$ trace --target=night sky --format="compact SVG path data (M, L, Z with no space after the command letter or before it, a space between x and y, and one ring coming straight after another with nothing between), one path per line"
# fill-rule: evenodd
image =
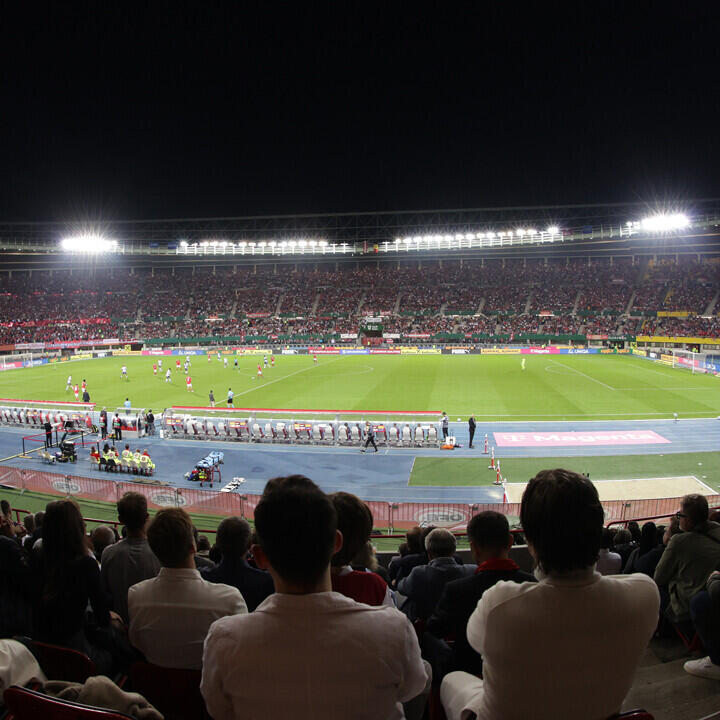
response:
M720 172L720 4L715 2L500 2L378 3L337 0L331 3L109 2L17 3L20 9L5 5L0 35L2 67L0 220L134 219L636 201L717 197Z

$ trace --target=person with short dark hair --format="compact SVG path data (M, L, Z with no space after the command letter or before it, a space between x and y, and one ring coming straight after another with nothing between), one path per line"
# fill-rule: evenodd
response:
M376 573L353 570L350 564L369 539L373 525L373 517L368 505L354 495L344 492L337 492L329 495L337 514L337 526L343 537L343 545L331 558L331 581L333 590L357 601L373 606L385 604L394 607L394 602L385 582Z
M681 532L670 539L654 573L654 578L663 596L663 610L669 619L677 623L683 623L690 620L690 599L705 588L705 584L711 572L720 568L720 524L708 520L709 510L706 497L699 494L690 494L683 497L680 510L677 515ZM666 586L668 595L663 592Z
M227 584L238 589L247 603L248 611L252 613L263 600L274 592L273 578L269 573L251 567L245 559L249 549L251 529L245 518L235 517L227 517L221 521L217 531L216 547L220 554L220 561L213 567L200 568L201 577L210 582Z
M106 591L112 599L112 607L122 618L126 624L128 620L128 589L139 582L157 576L160 570L160 563L148 544L146 533L146 527L149 519L146 497L139 492L126 492L116 504L118 520L127 532L125 538L105 549L101 557L101 574Z
M473 442L474 436L476 429L476 422L474 416L470 416L468 423L469 435L469 448L474 448Z
M466 633L468 621L485 591L501 581L520 582L537 582L534 576L520 570L517 564L508 557L513 540L506 516L494 511L484 511L473 516L467 526L468 539L476 568L471 576L451 581L445 586L439 601L426 626L426 636L423 640L423 655L430 661L433 668L433 683L439 684L446 673L459 669L478 676L482 674L482 657L468 644ZM450 637L455 639L451 650L442 640Z
M258 565L268 569L274 580L276 592L261 603L252 614L219 620L212 625L205 645L201 689L210 715L218 720L252 717L280 718L290 713L299 720L373 718L399 720L404 717L402 704L426 690L428 676L420 655L416 634L406 617L392 607L368 607L331 590L330 559L342 547L342 537L337 528L337 512L331 500L310 479L297 475L269 480L255 512L255 526L259 542L252 551Z
M611 552L613 545L613 534L608 528L604 528L602 534L602 538L596 568L602 575L612 575L620 573L623 566L623 562L619 553Z
M361 450L362 453L366 452L368 445L372 444L375 453L379 452L375 440L375 428L370 422L366 422L365 427L365 437L366 439L364 447Z
M162 667L196 669L202 666L203 645L211 624L219 618L247 612L247 606L240 592L235 588L227 585L210 583L203 579L195 566L196 549L192 522L187 512L180 508L159 510L149 525L147 535L149 544L162 566L158 576L133 585L128 592L129 640L142 653L148 661Z
M468 568L455 562L456 541L454 535L444 528L434 528L425 539L425 545L429 561L427 565L415 566L407 577L400 580L398 584L398 592L408 598L402 609L412 621L428 618L434 610L447 583L468 576Z
M450 672L441 683L441 698L449 720L457 720L473 712L480 719L533 717L539 720L561 718L607 718L618 712L632 683L634 673L656 627L659 604L658 589L648 577L642 574L602 576L595 569L602 537L604 511L596 488L586 477L564 469L543 470L530 480L523 494L520 517L530 553L537 562L538 583L501 582L486 590L467 623L468 644L483 657L483 680L464 672Z
M403 578L410 574L414 567L427 563L427 556L425 552L424 541L424 529L417 525L406 532L406 540L409 551L390 567L390 576L395 586Z
M112 530L106 525L99 525L93 529L90 535L90 539L93 553L99 564L103 553L106 548L115 543L115 536Z

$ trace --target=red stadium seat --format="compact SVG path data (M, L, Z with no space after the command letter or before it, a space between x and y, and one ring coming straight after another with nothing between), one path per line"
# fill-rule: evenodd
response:
M9 712L6 720L132 720L131 716L118 712L57 699L29 689L12 686L5 691L4 700Z
M49 680L60 680L83 683L91 676L97 675L97 670L94 662L85 654L75 650L45 643L33 641L30 648L46 676Z
M165 668L145 662L136 662L131 666L129 674L129 689L142 695L164 716L165 720L210 720L200 690L201 670L175 669Z

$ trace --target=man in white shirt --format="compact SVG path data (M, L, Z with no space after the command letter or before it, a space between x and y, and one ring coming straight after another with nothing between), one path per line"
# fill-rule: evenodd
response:
M133 585L128 592L129 636L131 644L141 652L150 663L169 668L199 669L202 664L203 644L209 628L214 621L225 616L247 613L247 606L240 592L234 587L205 581L196 569L194 556L196 552L191 519L185 511L177 507L159 511L147 529L148 543L162 565L158 576Z
M408 619L392 607L364 605L331 590L330 557L342 547L342 535L337 529L337 514L328 497L310 480L300 475L270 480L255 511L255 527L260 543L252 547L255 561L272 575L276 591L247 616L224 618L213 624L205 644L201 688L209 713L216 720L233 720L243 718L280 718L290 714L296 720L325 718L363 720L400 720L406 716L402 705L429 689L429 676L421 657L416 635Z
M639 574L603 577L594 569L601 542L604 515L596 489L588 479L565 469L541 471L528 485L522 499L521 520L530 551L538 565L538 583L499 582L484 593L467 625L467 641L483 658L483 680L464 672L452 672L443 679L440 695L449 720L464 720L476 714L478 720L502 720L577 718L604 720L619 711L642 655L658 623L659 593L649 577Z

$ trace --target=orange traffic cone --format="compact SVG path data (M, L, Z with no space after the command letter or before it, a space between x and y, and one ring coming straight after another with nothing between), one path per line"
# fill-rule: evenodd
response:
M487 469L495 469L495 468L494 447L494 445L491 450L491 453L490 464Z

